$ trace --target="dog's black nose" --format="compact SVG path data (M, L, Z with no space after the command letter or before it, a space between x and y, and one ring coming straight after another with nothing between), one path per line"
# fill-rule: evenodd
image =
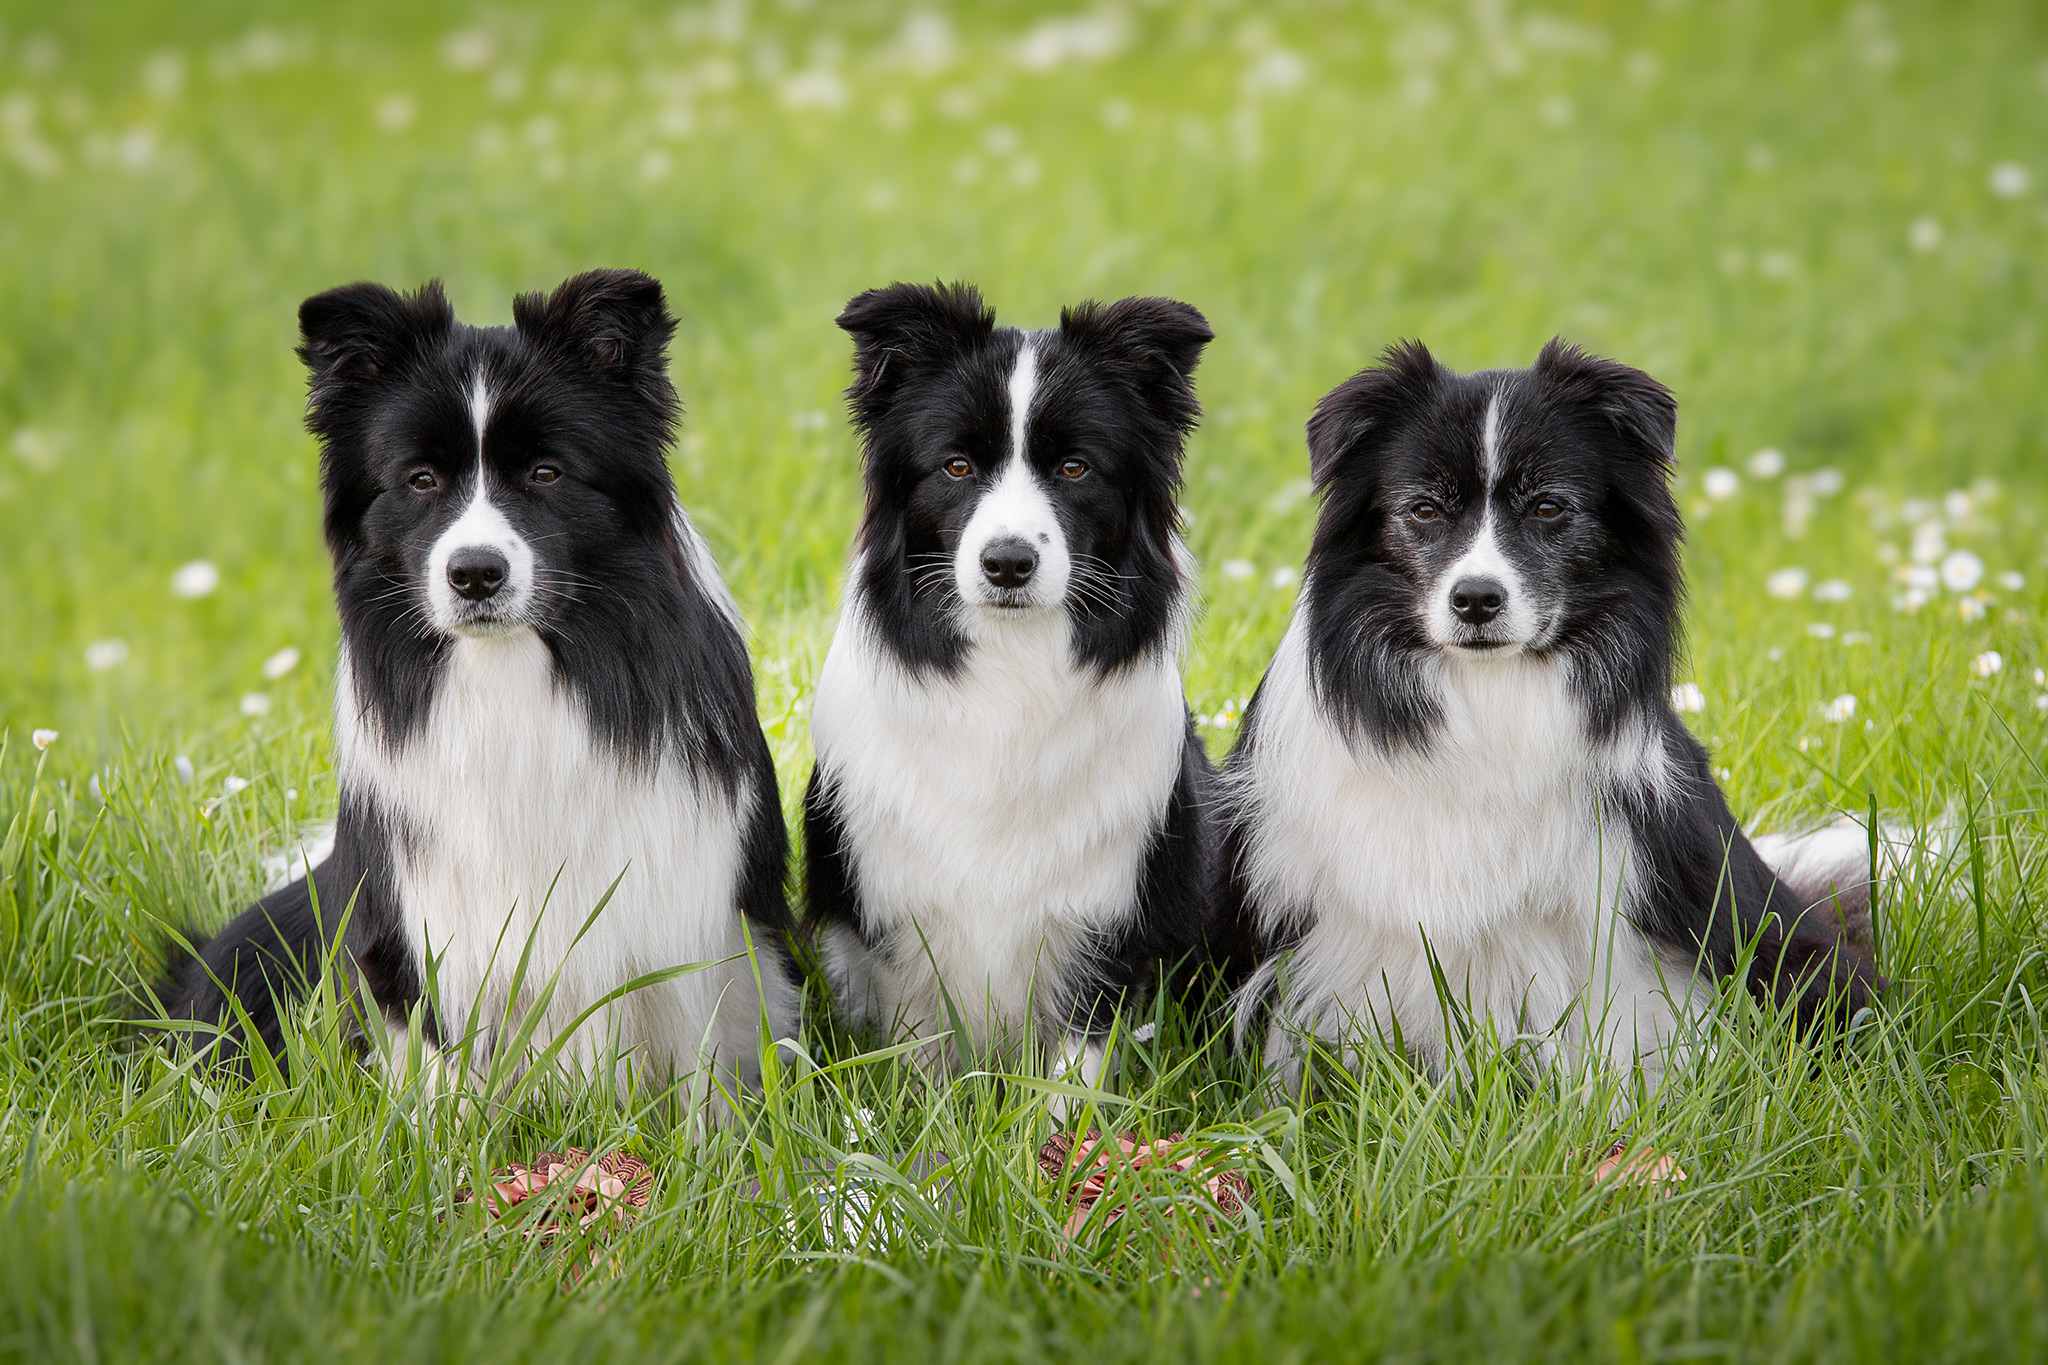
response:
M446 573L449 584L459 596L472 601L482 601L494 596L503 586L509 570L509 564L505 556L497 550L485 547L470 547L457 550L449 557Z
M1460 579L1451 589L1451 606L1458 618L1469 625L1482 626L1493 620L1505 605L1506 593L1502 584L1492 578L1469 577Z
M995 587L1006 589L1019 588L1028 583L1036 567L1037 555L1031 546L1021 538L1007 537L991 543L984 549L981 562L985 577Z

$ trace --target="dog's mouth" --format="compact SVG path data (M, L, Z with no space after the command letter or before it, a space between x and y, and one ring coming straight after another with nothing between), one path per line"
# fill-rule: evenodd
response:
M532 624L523 613L491 606L471 606L459 612L448 623L448 629L455 635L476 638L498 637L518 632Z
M1468 627L1449 640L1447 647L1451 652L1476 656L1514 654L1529 647L1530 641L1491 631L1483 627L1473 628Z
M1029 588L991 589L983 593L979 604L996 611L1011 612L1031 610L1042 605Z

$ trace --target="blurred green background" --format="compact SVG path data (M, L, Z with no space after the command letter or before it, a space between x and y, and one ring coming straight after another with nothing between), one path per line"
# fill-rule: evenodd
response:
M1885 543L1904 561L1917 522L1979 550L1989 572L2040 574L2038 467L2048 408L2040 334L2048 227L2048 18L2033 5L1188 3L1063 7L721 2L674 9L599 3L554 8L109 3L0 9L0 725L60 728L79 762L120 731L227 760L242 746L320 723L334 633L293 328L297 301L342 280L445 281L465 319L506 322L511 296L596 264L637 266L662 278L682 319L674 368L689 411L676 473L759 635L766 717L790 716L821 647L857 502L856 463L840 400L849 349L830 319L853 292L891 279L972 279L1010 323L1048 325L1064 302L1145 292L1193 301L1219 333L1198 375L1207 417L1190 450L1186 502L1211 601L1191 662L1191 695L1221 744L1282 626L1312 513L1299 430L1314 400L1396 337L1419 336L1457 369L1524 364L1555 333L1649 369L1681 396L1680 488L1697 509L1704 469L1728 465L1744 486L1692 529L1699 665L1712 719L1770 696L1802 713L1891 675L1880 656L1809 645L1808 618L1924 648L1931 613L1897 616ZM1782 606L1763 597L1766 574L1792 564L1852 586L1848 604ZM1789 473L1837 470L1843 492L1816 496L1743 470L1757 449L1782 450ZM2003 612L2035 605L2031 582L1969 633L1936 632L1966 658L2002 642ZM1772 756L1736 783L1750 804L1806 784L1799 764ZM192 601L170 592L172 572L194 559L218 566L219 589ZM260 666L287 645L307 660L279 685ZM777 738L791 774L804 763L801 724ZM86 646L112 639L126 659L94 672ZM1808 667L1762 668L1769 644L1792 650Z

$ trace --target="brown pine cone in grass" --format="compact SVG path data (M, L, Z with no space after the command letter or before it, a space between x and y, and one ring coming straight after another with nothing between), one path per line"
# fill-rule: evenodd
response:
M1148 1143L1131 1130L1106 1141L1097 1128L1078 1138L1071 1133L1055 1133L1041 1148L1037 1157L1043 1174L1059 1183L1072 1208L1062 1231L1073 1238L1090 1223L1092 1214L1118 1176L1125 1170L1162 1167L1177 1175L1193 1175L1195 1185L1226 1215L1237 1215L1250 1200L1249 1182L1240 1170L1220 1168L1210 1149L1189 1145L1179 1132ZM1097 1233L1117 1222L1128 1209L1118 1201L1093 1225Z

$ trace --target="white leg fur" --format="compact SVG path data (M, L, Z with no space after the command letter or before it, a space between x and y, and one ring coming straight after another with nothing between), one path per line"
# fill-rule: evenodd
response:
M1108 1050L1105 1042L1070 1033L1062 1037L1051 1071L1055 1079L1068 1081L1093 1089L1098 1089L1107 1070ZM1055 1095L1047 1107L1055 1122L1063 1124L1082 1108L1083 1101L1063 1095Z

